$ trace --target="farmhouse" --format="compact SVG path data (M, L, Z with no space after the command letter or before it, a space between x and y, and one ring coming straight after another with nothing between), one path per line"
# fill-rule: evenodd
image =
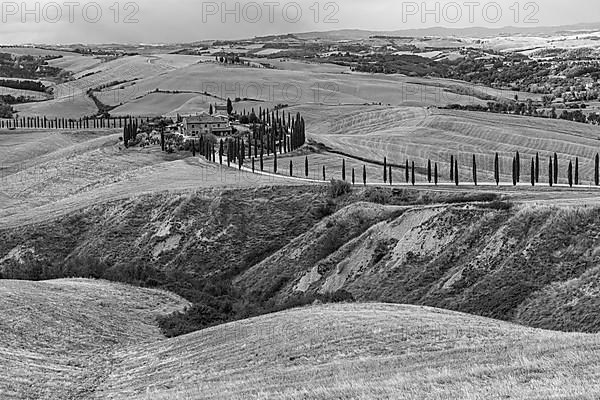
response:
M206 113L202 113L192 116L184 117L183 121L182 132L185 136L199 137L199 136L207 134L213 134L219 136L224 136L232 134L232 129L228 117L220 115L216 115L212 116Z
M221 114L226 115L228 110L227 107L227 105L221 105L215 104L215 106L214 110L216 114Z

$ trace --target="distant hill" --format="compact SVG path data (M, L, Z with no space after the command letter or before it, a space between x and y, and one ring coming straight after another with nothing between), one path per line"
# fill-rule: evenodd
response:
M600 30L600 23L594 23L590 24L580 24L572 25L539 27L541 26L523 27L508 26L499 28L472 27L464 28L457 28L437 27L414 29L387 31L378 31L351 29L317 32L296 33L294 36L300 39L359 40L363 40L373 36L421 37L428 36L485 38L509 35L549 35L565 33L572 34L576 32L587 32Z

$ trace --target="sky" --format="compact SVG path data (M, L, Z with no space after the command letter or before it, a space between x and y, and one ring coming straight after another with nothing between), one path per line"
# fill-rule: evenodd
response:
M55 1L0 1L0 44L39 43L54 44L89 43L166 43L221 39L233 39L284 33L346 29L383 30L397 30L443 26L453 28L518 26L522 27L553 26L600 22L600 2L593 0L563 0L525 1L509 0L481 1L462 0L452 1L353 0L323 1L314 0L280 1L265 0L236 2L231 0L217 1L183 0L89 1L59 0Z

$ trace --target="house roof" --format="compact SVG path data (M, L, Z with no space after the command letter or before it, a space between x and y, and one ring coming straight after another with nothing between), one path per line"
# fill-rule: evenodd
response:
M215 123L220 123L227 122L228 118L224 116L218 115L214 115L212 116L206 113L201 113L201 114L190 116L184 117L184 123L191 124L196 123L200 124Z

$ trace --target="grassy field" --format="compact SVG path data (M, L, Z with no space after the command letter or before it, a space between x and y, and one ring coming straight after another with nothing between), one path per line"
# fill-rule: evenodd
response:
M550 398L595 399L600 393L598 382L600 345L597 335L563 333L532 329L479 317L426 307L377 304L316 305L231 323L172 339L163 339L155 324L155 317L186 306L186 301L165 292L85 280L61 280L34 283L22 281L1 281L0 308L3 335L0 341L0 364L3 368L0 390L5 399L151 399L335 399L344 398L367 399L546 399Z
M600 395L598 376L599 343L597 335L565 334L531 329L477 317L429 308L378 304L319 306L293 310L229 324L156 344L143 344L126 348L116 353L112 372L91 397L99 399L331 399L349 398L358 399L546 399L551 398L592 399Z
M35 399L88 399L97 385L110 372L113 351L125 346L142 343L157 342L164 338L157 327L156 318L187 306L186 301L170 293L97 281L75 280L61 280L34 283L30 282L0 280L0 287L0 389L1 397L8 400Z
M560 183L567 183L567 166L570 159L575 164L575 158L579 156L581 184L587 185L593 182L594 157L600 148L600 133L595 126L564 121L486 113L403 107L395 108L376 107L369 109L354 107L341 108L327 107L317 110L313 107L307 106L292 109L306 115L308 137L318 143L322 143L332 150L351 156L382 163L385 156L389 162L398 165L403 165L407 159L414 161L421 174L426 168L428 159L439 164L441 176L448 180L450 155L458 156L461 178L462 182L471 180L472 156L476 155L478 161L479 181L493 182L494 153L499 152L502 181L511 181L512 158L518 150L521 156L523 181L528 183L531 159L539 151L540 159L540 183L547 183L548 159L555 152L559 155ZM423 181L422 175L417 181Z
M56 99L37 105L27 104L16 107L21 115L73 116L88 114L90 104L86 95L88 89L102 87L118 81L117 86L105 87L98 97L106 104L118 107L112 112L118 115L136 114L147 115L162 115L172 113L179 109L189 112L199 111L184 106L191 98L180 96L167 102L158 102L151 96L145 96L157 90L194 92L199 98L193 104L203 104L202 93L207 92L224 101L227 97L254 100L248 106L257 107L280 104L323 104L330 105L353 104L359 105L376 103L409 106L446 105L450 103L469 104L484 104L489 97L508 98L514 94L451 80L437 79L413 78L397 75L378 75L351 73L349 69L335 65L273 60L274 69L254 68L216 64L211 57L202 57L166 54L129 56L107 61L91 57L69 54L60 59L54 60L50 64L74 72L74 80L54 86ZM218 101L213 97L207 101ZM64 104L67 98L70 106Z
M144 149L138 148L125 149L119 139L121 135L118 130L63 132L25 131L0 133L0 178L2 182L0 216L2 223L10 225L22 222L55 217L68 211L112 200L128 198L150 193L172 190L182 191L221 187L251 187L278 184L287 181L284 177L260 176L207 162L199 157L193 158L189 152L170 155L161 152L159 146Z

